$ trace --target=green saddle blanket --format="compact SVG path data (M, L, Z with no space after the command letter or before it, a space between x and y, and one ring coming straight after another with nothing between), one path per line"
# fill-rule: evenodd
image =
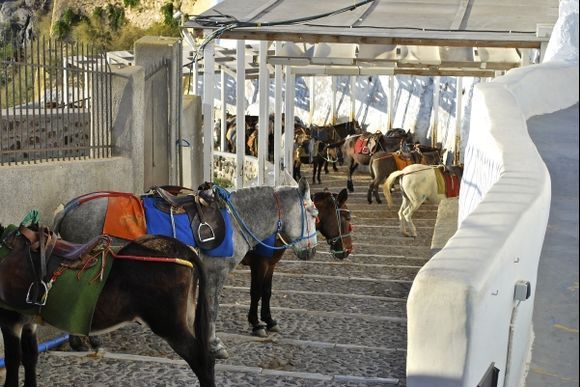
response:
M53 283L47 298L46 305L41 307L35 306L22 310L13 308L5 304L0 299L0 307L18 312L23 314L40 316L41 323L45 323L64 331L74 334L89 335L95 309L97 302L111 270L113 258L110 254L106 254L102 279L100 273L102 266L103 254L100 254L96 263L82 271L69 269L65 269L62 273ZM11 251L0 244L0 261Z

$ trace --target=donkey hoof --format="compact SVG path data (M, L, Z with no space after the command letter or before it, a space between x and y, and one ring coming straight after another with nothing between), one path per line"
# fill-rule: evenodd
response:
M259 327L252 329L252 336L254 336L264 338L268 336L267 332L265 327Z
M101 337L93 336L89 336L89 342L91 346L94 350L96 350L102 347L102 339Z
M89 350L89 346L84 341L82 336L73 335L69 335L69 344L72 350L75 351L84 352Z
M273 324L268 326L267 328L268 332L273 333L279 333L281 331L279 326L275 321Z
M378 199L375 201L379 204L382 204L382 201L379 199Z
M212 350L215 359L228 359L229 357L229 355L226 349L222 347Z

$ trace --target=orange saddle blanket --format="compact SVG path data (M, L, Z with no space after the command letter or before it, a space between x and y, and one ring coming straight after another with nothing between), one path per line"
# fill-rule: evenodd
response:
M108 197L108 205L102 232L113 237L129 240L134 240L141 236L146 234L146 223L143 206L141 200L137 197L130 194L124 195L113 195Z

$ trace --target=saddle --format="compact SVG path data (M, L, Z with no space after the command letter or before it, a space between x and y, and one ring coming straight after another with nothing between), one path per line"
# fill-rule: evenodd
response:
M190 222L191 230L193 231L197 244L201 249L208 250L218 247L224 240L226 233L226 225L220 210L219 202L213 194L209 185L202 186L199 191L184 195L179 195L171 193L171 189L166 189L162 187L153 187L154 195L161 199L156 202L156 207L160 210L167 213L186 213Z
M456 197L459 196L460 183L461 179L461 170L455 170L454 167L444 166L435 169L438 187L438 193L443 194L448 198Z
M94 266L97 261L95 258L99 253L108 251L112 242L111 238L105 235L100 235L85 244L75 244L59 239L57 235L46 227L41 225L37 231L20 225L19 231L28 241L30 245L30 251L38 255L38 259L31 259L31 263L33 267L32 281L28 289L25 303L40 306L45 306L51 284L50 283L58 269L65 268L76 270L85 269Z
M370 155L370 149L368 145L368 143L370 139L370 137L364 137L362 136L356 140L354 148L355 154Z

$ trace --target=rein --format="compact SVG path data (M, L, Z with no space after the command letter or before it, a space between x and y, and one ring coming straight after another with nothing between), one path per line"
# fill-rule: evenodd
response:
M409 172L403 173L402 172L401 177L404 176L420 172L432 169L440 168L441 167L445 167L445 165L441 164L439 165L425 166L425 168Z
M331 195L335 208L335 212L339 231L339 235L333 238L327 238L326 240L329 245L333 244L340 240L341 242L342 250L338 251L331 250L336 253L342 253L346 252L344 249L344 238L345 238L351 235L350 228L348 233L344 234L342 233L341 220L341 212L350 213L350 210L340 208L334 195Z
M282 211L278 196L276 192L274 194L278 215L276 235L284 245L282 246L272 246L259 239L251 230L243 220L241 216L231 201L231 193L218 185L214 185L213 188L216 193L225 203L241 228L242 234L248 243L251 245L243 232L244 232L248 235L255 241L266 248L276 250L284 250L288 248L294 248L296 244L304 240L308 240L308 247L310 247L310 239L314 236L316 236L316 230L313 234L306 228L306 235L304 234L305 228L305 222L304 218L305 204L302 198L298 198L301 202L302 234L298 239L288 242L287 243L280 233L282 226Z

